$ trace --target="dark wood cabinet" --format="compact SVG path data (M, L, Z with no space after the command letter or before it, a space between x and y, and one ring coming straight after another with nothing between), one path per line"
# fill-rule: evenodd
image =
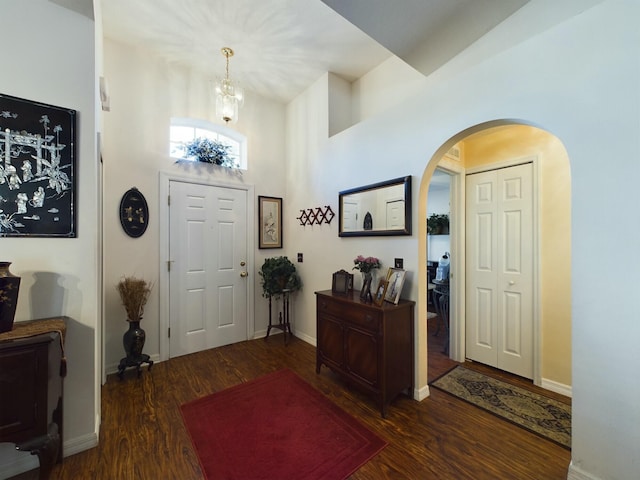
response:
M62 434L63 392L63 379L66 364L64 360L62 339L65 329L64 320L49 319L41 324L37 321L16 323L13 331L0 334L0 442L15 442L17 450L28 451L38 456L40 463L40 479L47 479L54 464L62 460L61 438Z
M361 301L357 292L349 291L347 295L333 293L329 290L317 292L317 355L316 372L319 373L323 364L373 396L378 402L382 416L386 416L386 407L400 393L412 394L414 371L414 301L402 300L396 305L386 302L380 307Z

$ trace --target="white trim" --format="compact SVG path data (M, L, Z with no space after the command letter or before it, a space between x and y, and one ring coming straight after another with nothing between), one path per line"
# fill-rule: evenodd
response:
M450 217L452 221L450 225L450 251L451 255L450 278L450 343L449 354L452 359L463 362L465 358L465 344L464 339L466 324L459 319L465 319L465 283L464 279L465 257L465 224L464 220L465 190L465 169L457 162L444 159L437 164L436 169L444 172L450 175ZM430 201L427 194L427 206ZM462 278L462 282L454 280Z
M544 389L558 393L568 397L572 397L572 386L559 383L548 379L542 378L540 385Z
M69 440L63 443L63 450L64 458L90 449L98 446L98 436L97 432L93 432Z
M520 157L508 160L486 164L466 169L465 174L467 175L502 169L534 162L537 161L537 156L533 155L533 156Z
M575 465L572 460L569 466L568 471L567 480L601 480L600 477L597 477L581 469Z
M159 176L159 226L160 236L159 281L160 309L159 313L160 361L169 360L169 339L167 335L169 324L169 273L167 269L167 263L169 259L169 210L168 199L170 182L174 181L247 191L247 212L246 216L247 236L247 272L256 272L254 267L255 259L255 207L256 201L254 185L233 184L215 180L205 180L196 176L182 175L160 171ZM255 318L254 283L249 275L247 286L247 340L255 337Z
M423 387L418 389L414 388L413 392L413 396L414 400L421 401L429 397L430 393L429 387L430 386L426 385Z
M317 339L306 334L299 332L295 332L294 335L307 343L315 347L317 347ZM265 331L265 336L266 334L266 329Z

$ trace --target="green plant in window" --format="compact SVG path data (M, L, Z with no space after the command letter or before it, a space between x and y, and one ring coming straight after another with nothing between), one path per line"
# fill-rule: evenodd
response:
M230 168L238 168L239 166L235 163L234 159L230 157L229 152L230 146L208 138L199 137L185 144L185 156L194 158L200 162L208 163Z

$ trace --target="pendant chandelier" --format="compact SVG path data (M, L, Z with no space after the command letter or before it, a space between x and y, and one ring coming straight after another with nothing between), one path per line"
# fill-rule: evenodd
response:
M217 81L215 89L216 95L216 116L226 122L236 123L238 119L239 109L243 104L244 98L244 92L238 85L233 83L229 78L229 58L234 55L234 51L230 47L225 47L220 50L226 58L226 74L224 78Z

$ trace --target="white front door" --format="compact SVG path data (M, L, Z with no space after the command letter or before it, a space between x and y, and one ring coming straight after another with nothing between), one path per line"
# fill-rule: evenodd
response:
M170 329L169 356L174 357L241 341L247 340L247 192L243 190L175 181L169 181L170 200L169 213L169 257L172 261L169 276L169 325Z
M467 261L466 282L466 352L468 358L528 378L533 378L533 210L532 163L466 176L466 257Z

